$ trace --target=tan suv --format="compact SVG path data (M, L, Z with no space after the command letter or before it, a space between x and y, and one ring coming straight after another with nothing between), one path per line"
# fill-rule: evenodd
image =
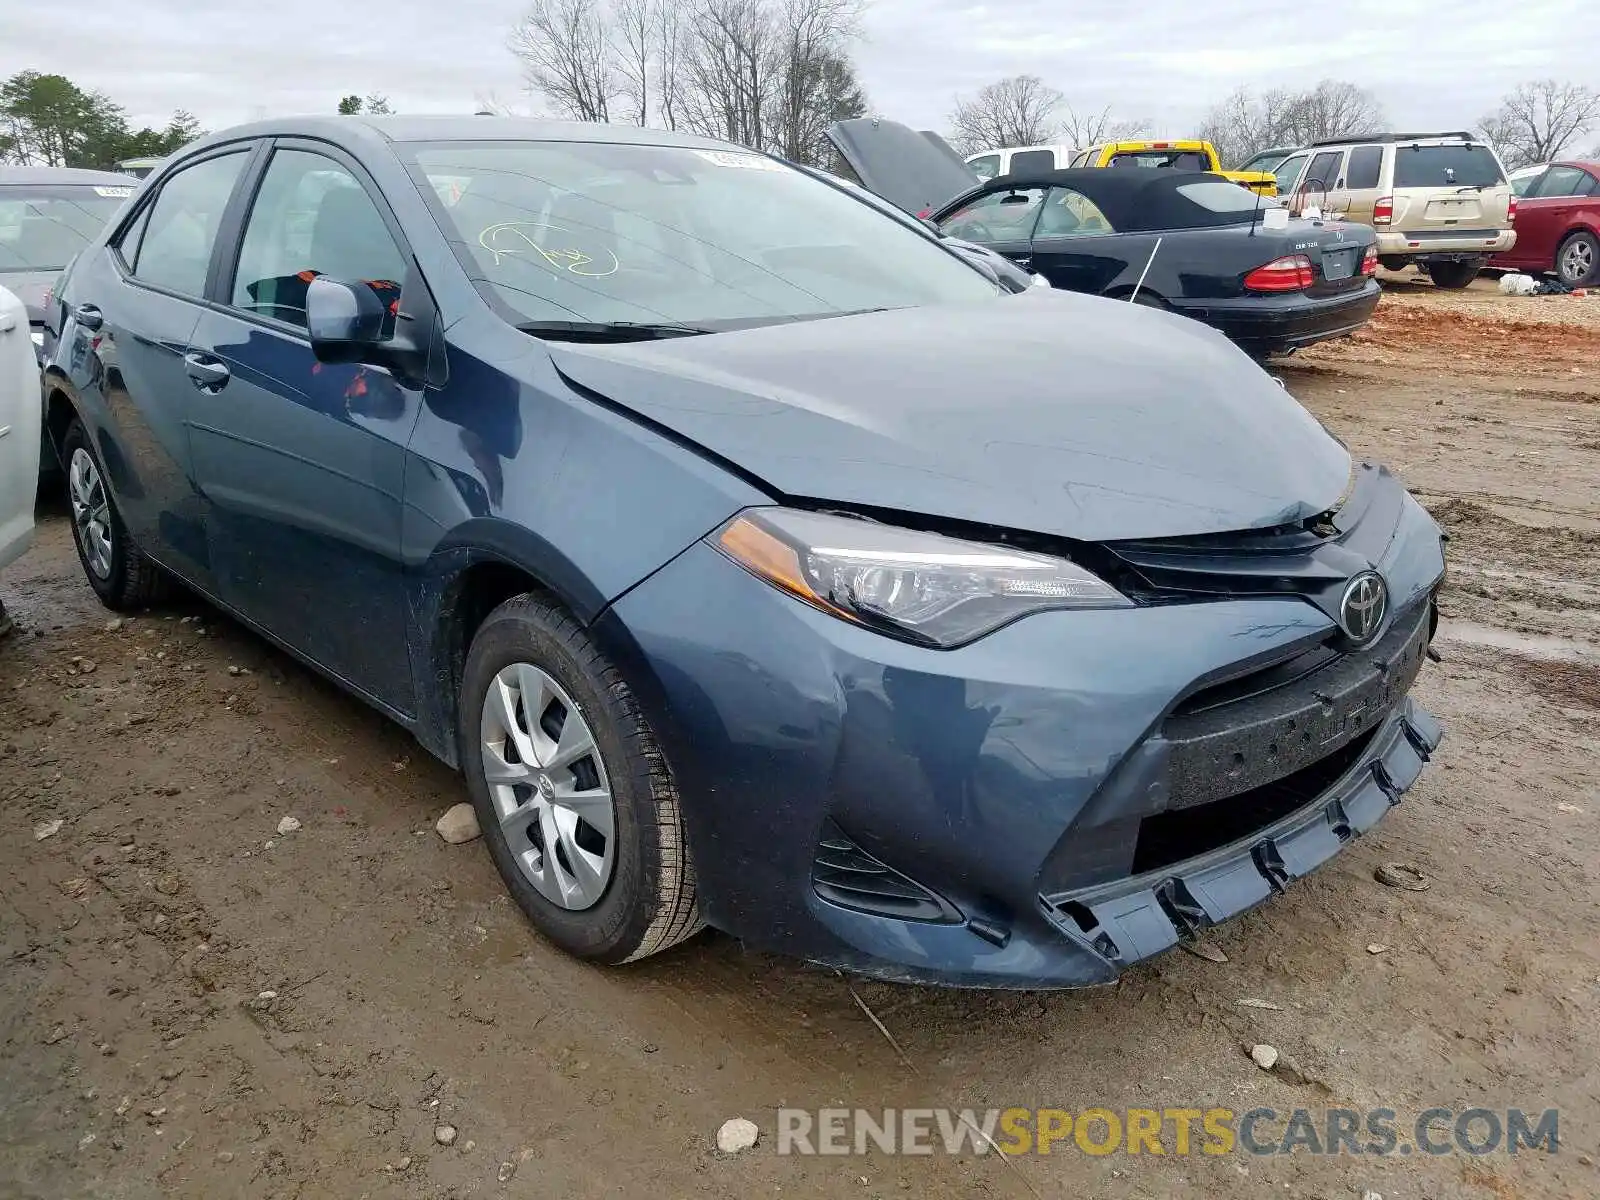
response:
M1413 263L1421 265L1439 288L1462 288L1468 285L1490 257L1514 246L1515 197L1494 149L1467 133L1429 134L1389 134L1318 142L1289 156L1275 169L1281 194L1302 193L1329 214L1375 227L1381 264L1394 271Z

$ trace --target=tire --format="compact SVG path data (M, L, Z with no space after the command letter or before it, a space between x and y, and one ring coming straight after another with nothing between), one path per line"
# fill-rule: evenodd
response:
M1571 287L1584 287L1600 282L1600 240L1587 231L1579 231L1572 234L1563 241L1557 251L1554 265L1557 276L1565 284Z
M171 595L171 579L135 545L124 525L105 480L104 470L80 421L74 419L62 441L65 482L75 546L87 580L103 604L114 611L122 612L148 608Z
M1426 270L1435 287L1448 290L1457 290L1467 287L1477 275L1480 269L1480 264L1476 262L1439 261L1426 264Z
M615 965L652 955L689 937L703 926L677 791L660 748L625 681L568 613L545 597L527 593L504 602L486 618L469 647L459 696L458 749L469 793L489 852L510 893L534 926L549 940L577 957ZM570 744L589 751L556 766L575 715L581 722ZM592 798L609 791L609 814ZM583 804L562 805L564 796Z

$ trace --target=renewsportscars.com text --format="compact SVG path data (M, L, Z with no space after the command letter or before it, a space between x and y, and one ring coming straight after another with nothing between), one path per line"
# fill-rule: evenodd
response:
M1536 1152L1555 1155L1559 1150L1559 1110L1427 1108L1410 1115L1382 1107L1363 1111L1341 1108L1278 1110L1262 1107L1242 1111L1226 1108L1087 1108L1079 1110L1015 1107L987 1110L928 1108L870 1109L778 1109L777 1153L805 1155L983 1153L996 1149L1008 1155L1067 1153L1172 1155L1285 1154L1399 1156Z

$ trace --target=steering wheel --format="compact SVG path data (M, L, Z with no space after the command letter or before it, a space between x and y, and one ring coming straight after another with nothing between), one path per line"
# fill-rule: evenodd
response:
M984 222L975 218L968 218L958 225L946 230L949 235L977 242L992 241L997 240Z

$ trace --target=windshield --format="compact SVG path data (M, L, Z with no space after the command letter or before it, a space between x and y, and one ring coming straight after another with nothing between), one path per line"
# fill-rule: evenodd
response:
M1487 146L1460 144L1435 144L1431 145L1400 145L1395 150L1394 187L1493 186L1504 182L1505 177L1492 151Z
M1245 162L1237 169L1242 172L1271 172L1289 156L1290 151L1280 150L1270 150L1259 153Z
M423 193L437 200L444 230L472 279L517 322L680 323L701 328L770 323L873 309L965 302L996 296L994 283L921 233L842 192L765 156L732 150L553 141L418 145L413 155Z
M132 186L67 186L39 187L31 186L0 186L0 271L59 271L104 227L132 191Z

